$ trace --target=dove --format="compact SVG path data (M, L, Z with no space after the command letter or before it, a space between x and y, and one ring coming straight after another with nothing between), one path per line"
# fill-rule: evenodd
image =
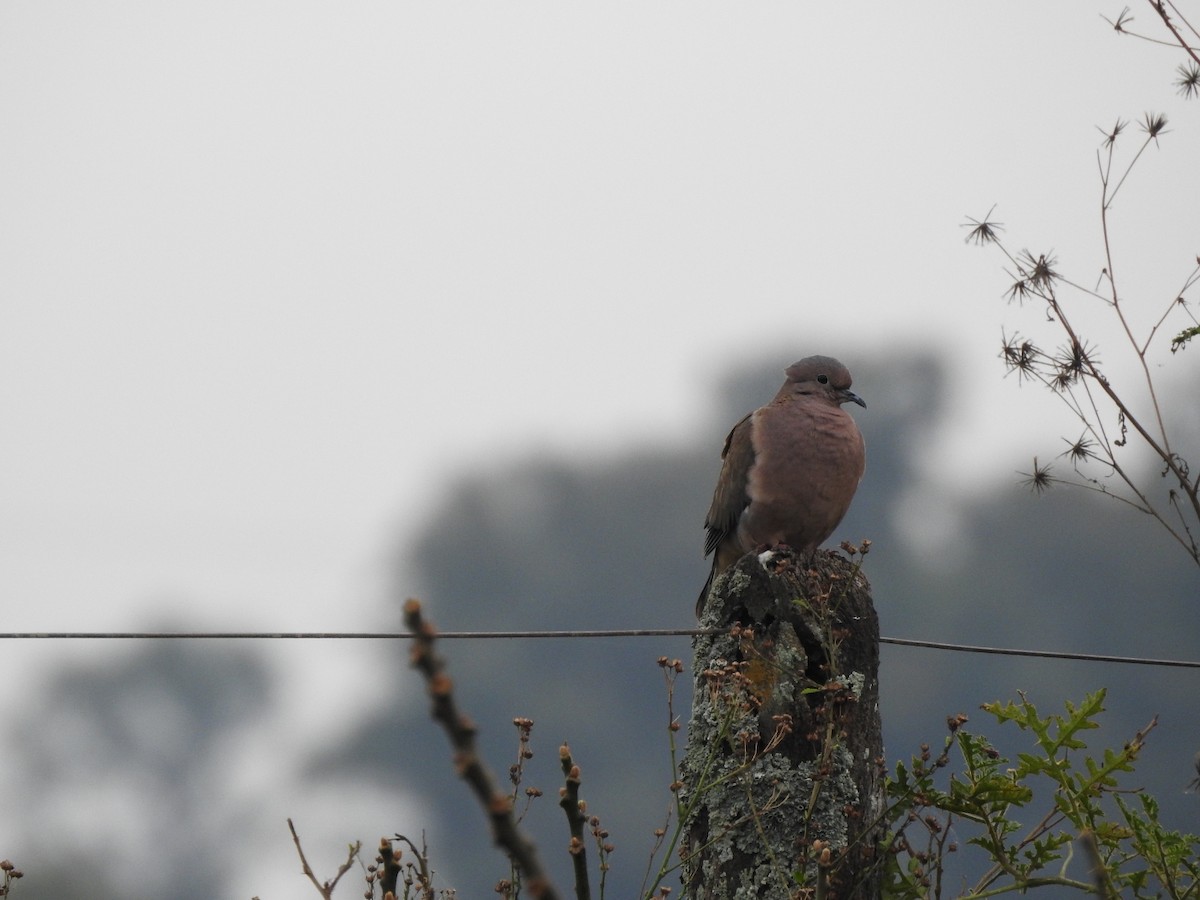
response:
M696 606L699 617L714 579L747 553L782 544L808 557L830 536L847 512L865 469L865 444L856 422L841 406L850 402L865 408L864 400L851 390L852 380L848 369L833 357L810 356L788 367L784 384L771 402L742 418L729 433L722 452L723 462L706 519L705 556L714 555L712 569Z

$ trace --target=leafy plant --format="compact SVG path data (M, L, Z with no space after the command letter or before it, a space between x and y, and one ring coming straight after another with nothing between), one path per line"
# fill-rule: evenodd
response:
M892 859L883 896L893 898L941 897L947 889L945 871L948 856L960 849L952 834L967 835L967 843L984 850L989 866L959 897L988 897L1053 885L1113 897L1127 890L1132 897L1200 898L1200 837L1169 830L1159 822L1157 802L1139 790L1120 787L1120 776L1131 774L1155 720L1119 748L1089 754L1084 734L1098 727L1105 691L1087 696L1078 706L1067 702L1065 715L1041 716L1025 694L1016 702L983 704L982 708L1001 725L1014 725L1031 736L1033 745L1013 762L1001 755L986 737L965 730L966 715L951 716L943 751L935 758L926 745L908 764L898 763L888 786L894 824L887 847ZM1047 802L1035 788L1047 780L1052 794Z

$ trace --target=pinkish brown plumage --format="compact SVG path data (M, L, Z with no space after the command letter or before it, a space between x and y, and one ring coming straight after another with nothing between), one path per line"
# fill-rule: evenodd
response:
M865 468L865 443L853 418L840 407L848 402L866 405L850 388L853 380L845 366L831 357L815 356L801 360L786 369L787 379L771 403L746 416L731 430L722 453L723 464L706 519L705 556L715 553L712 569L696 607L699 616L714 578L744 555L763 546L787 545L802 555L811 555L833 532L848 509Z

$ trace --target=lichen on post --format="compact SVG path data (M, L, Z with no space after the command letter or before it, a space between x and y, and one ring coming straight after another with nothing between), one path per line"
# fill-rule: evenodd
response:
M879 630L868 583L855 560L869 545L860 548L845 545L853 559L822 551L806 561L783 549L745 557L715 581L704 608L701 626L733 626L730 632L698 636L693 643L695 691L684 772L683 895L693 900L716 900L819 897L841 900L879 897L878 843L883 834L884 780L878 693Z

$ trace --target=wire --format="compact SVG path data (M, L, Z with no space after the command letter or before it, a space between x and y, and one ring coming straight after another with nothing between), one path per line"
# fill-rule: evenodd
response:
M388 640L414 639L416 635L409 632L122 632L0 632L0 640L17 639L280 639L311 640L315 639ZM437 632L434 636L439 639L589 638L682 636L727 633L727 628L708 629L579 630L559 631Z
M967 645L909 639L880 637L881 643L922 648L998 655L1034 657L1170 667L1200 668L1200 660L1182 660L1147 658L1055 651L989 647L985 646Z
M408 640L416 636L409 632L9 632L0 634L0 640L30 639L141 640L249 640L272 639L299 640ZM901 646L960 652L1183 668L1200 668L1200 660L1161 659L1043 650L992 647L889 637L883 636L879 642ZM437 632L436 639L493 639L659 637L709 635L725 633L727 628L711 629L668 629L531 631L461 631Z

